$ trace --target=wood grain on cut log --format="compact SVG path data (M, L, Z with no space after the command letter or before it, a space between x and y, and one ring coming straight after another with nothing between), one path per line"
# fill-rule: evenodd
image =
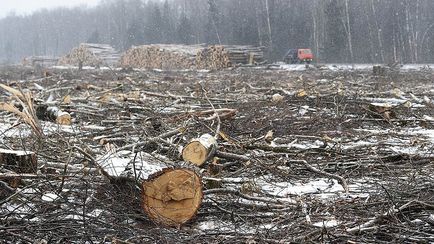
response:
M37 107L36 112L38 119L48 121L54 122L61 125L70 125L71 123L71 116L68 112L63 111L59 108L54 106L41 105Z
M215 154L217 147L217 143L216 139L212 136L208 134L205 134L200 137L192 140L185 146L182 152L182 156L184 161L189 162L198 166L200 166L203 164Z
M0 165L9 170L13 171L17 173L36 173L37 169L37 158L35 153L26 151L17 151L4 149L0 149Z
M195 215L201 204L203 196L203 189L201 179L194 171L187 169L175 169L167 168L151 176L148 180L143 183L143 192L142 196L143 200L143 207L145 211L152 220L167 226L178 227L192 219Z

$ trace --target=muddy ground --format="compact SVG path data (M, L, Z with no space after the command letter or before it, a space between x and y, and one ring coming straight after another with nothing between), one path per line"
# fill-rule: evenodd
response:
M11 243L179 243L425 243L434 242L434 154L434 72L430 69L410 70L388 70L384 76L374 76L371 70L336 70L313 68L301 71L287 70L273 67L240 68L218 71L146 71L49 69L41 71L20 67L2 67L0 71L0 82L33 94L35 105L47 103L58 106L73 116L72 126L61 126L45 121L40 122L44 135L38 137L18 116L5 112L0 113L0 148L34 151L38 158L37 177L23 179L13 188L0 185L0 240ZM179 150L191 139L206 133L214 134L220 126L219 151L245 156L248 160L230 159L221 157L197 170L203 178L205 197L196 217L180 228L169 228L150 221L141 208L139 183L152 173L164 167L182 167ZM211 109L235 109L237 114L219 119L206 112ZM114 175L124 177L110 183L95 170L95 162ZM182 127L188 129L161 142L149 140L164 133ZM14 100L3 90L0 95L1 102Z

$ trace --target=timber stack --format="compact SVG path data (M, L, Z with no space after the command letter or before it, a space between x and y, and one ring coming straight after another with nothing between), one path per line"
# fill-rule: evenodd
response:
M117 65L120 58L120 54L111 46L107 44L82 43L78 47L74 48L66 55L61 58L58 63L60 65L74 65L81 66L81 65L98 67L102 65L106 65L111 66Z
M241 64L249 64L253 65L258 64L264 62L264 58L263 51L261 47L250 46L228 45L214 45L203 49L198 52L196 56L196 68L201 69L219 69L226 68Z
M198 45L153 44L134 47L127 51L121 58L121 66L135 68L158 69L207 69L216 70L231 67L240 64L258 64L264 62L263 50L259 47L249 46L210 45L212 46Z
M202 45L182 45L160 44L154 44L150 45L135 46L128 50L122 57L120 62L122 67L142 68L149 69L189 69L194 66L195 56L198 51L204 48Z
M24 66L28 66L37 67L37 66L42 67L48 67L55 66L59 60L60 59L56 57L44 56L33 56L25 58L21 61Z

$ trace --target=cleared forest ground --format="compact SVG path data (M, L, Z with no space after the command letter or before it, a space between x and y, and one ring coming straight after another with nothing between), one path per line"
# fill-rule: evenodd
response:
M31 91L37 104L49 102L72 114L73 122L69 127L41 121L43 136L36 136L26 124L10 113L0 112L0 148L34 151L38 159L38 172L30 178L23 177L16 189L0 184L0 239L6 242L41 243L90 242L137 243L183 243L280 243L357 242L393 243L434 242L434 83L434 73L429 66L416 70L390 70L383 76L373 76L371 70L329 69L309 68L305 70L258 68L239 68L214 72L200 71L171 71L71 70L53 69L43 73L33 70L15 67L0 68L0 83L19 89ZM150 221L142 209L139 183L153 173L165 167L181 167L180 150L189 140L205 133L213 134L220 126L219 151L222 156L198 169L205 187L203 203L194 219L178 229L165 227ZM119 180L110 182L100 175L95 165L100 165ZM236 113L216 119L213 110L227 109ZM156 140L162 133L184 128L167 139ZM1 102L12 100L6 92L0 92ZM239 157L224 157L225 152ZM2 176L9 172L2 169Z

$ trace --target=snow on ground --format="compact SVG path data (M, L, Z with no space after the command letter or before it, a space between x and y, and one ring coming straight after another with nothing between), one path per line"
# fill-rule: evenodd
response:
M150 175L159 171L165 167L165 165L157 160L152 155L145 152L141 152L136 155L130 151L121 151L117 152L110 152L97 158L98 164L102 166L109 174L113 176L117 176L134 175L134 165L135 167L136 174L139 178L146 179Z
M53 69L63 70L74 69L78 69L78 66L68 66L59 65L55 66L52 66ZM112 68L105 66L101 67L100 66L99 70L120 70L120 68ZM90 66L83 66L82 69L85 70L96 70L97 68Z
M53 193L46 193L42 196L41 200L42 199L43 201L52 202L59 198L59 196L57 194Z
M320 70L340 71L347 70L371 70L373 66L382 64L315 64L315 66L318 66ZM412 71L417 70L434 69L434 64L405 64L400 67L400 71ZM284 70L293 71L306 71L306 64L285 64L281 62L278 62L279 68ZM314 67L313 65L309 65L310 67Z

